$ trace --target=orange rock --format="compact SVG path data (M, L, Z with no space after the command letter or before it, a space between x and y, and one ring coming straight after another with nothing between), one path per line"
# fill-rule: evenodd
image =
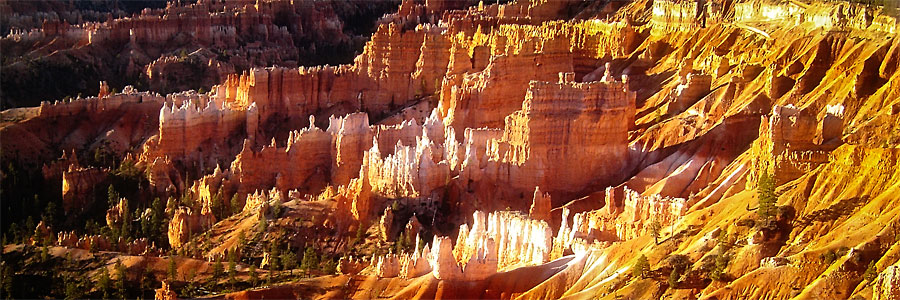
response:
M87 206L94 201L94 192L98 185L106 180L107 174L104 170L92 167L83 168L72 165L69 169L62 174L62 194L64 211L68 213L79 213Z
M550 211L552 208L552 202L549 194L541 192L539 187L535 187L534 195L532 204L529 212L529 216L531 219L549 221L550 219Z
M157 289L156 290L155 295L155 299L158 300L177 300L178 298L176 293L172 290L171 289L168 282L166 281L162 281L161 284L162 284L161 288Z

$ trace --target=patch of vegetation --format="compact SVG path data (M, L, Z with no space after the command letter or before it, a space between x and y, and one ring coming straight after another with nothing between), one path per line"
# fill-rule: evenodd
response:
M649 271L650 266L647 258L645 255L641 255L637 260L632 268L632 276L635 278L645 278L645 277Z

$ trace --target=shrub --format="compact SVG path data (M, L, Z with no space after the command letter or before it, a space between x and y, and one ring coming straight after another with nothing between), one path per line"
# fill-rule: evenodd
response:
M875 264L877 260L872 260L869 264L864 274L864 279L870 282L871 283L872 282L877 278L878 274L877 268Z

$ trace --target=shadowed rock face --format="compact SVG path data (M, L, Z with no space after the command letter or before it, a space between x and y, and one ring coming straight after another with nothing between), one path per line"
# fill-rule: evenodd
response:
M334 48L356 43L337 2L272 1L177 4L100 24L72 25L48 23L42 34L17 33L3 41L21 59L47 51L101 57L91 52L126 47L134 57L160 57L147 64L135 63L151 84L182 91L195 63L203 66L196 74L209 92L181 91L163 95L127 89L114 93L105 82L95 97L3 112L3 157L41 172L43 181L63 186L53 192L66 212L102 208L109 229L143 226L133 234L157 231L168 238L169 247L139 237L114 239L80 231L78 216L60 228L48 221L27 229L34 245L57 236L55 256L69 248L108 250L152 256L165 252L209 260L237 256L238 263L276 268L298 258L306 269L273 276L276 284L252 290L248 269L238 268L232 298L290 297L294 295L328 298L500 298L545 299L593 297L739 299L772 298L895 298L897 285L900 154L900 42L890 8L847 3L744 1L665 1L597 2L525 0L491 4L456 1L408 0L380 20L354 60L338 65L298 66L306 53L343 55ZM125 186L131 175L142 179L134 200L97 201L97 191ZM195 296L188 279L176 277L157 291L158 297ZM155 44L177 43L198 46L183 57ZM4 253L28 262L28 248L10 245ZM14 168L5 167L3 192L13 189ZM213 293L224 293L224 281L207 284ZM226 60L215 49L241 49ZM164 208L150 207L148 199L161 198ZM21 264L23 274L35 271L35 265ZM59 44L43 41L51 32ZM204 279L216 272L204 265ZM103 164L104 152L116 159ZM14 206L4 203L4 218Z
M59 3L32 1L28 3L4 3L0 9L12 11L10 17L3 25L4 69L2 80L4 86L20 87L3 93L3 108L35 106L42 101L97 93L96 81L108 81L113 88L120 90L128 84L160 93L168 93L190 89L205 89L224 80L228 74L254 67L277 65L288 66L345 63L360 51L365 36L372 33L372 24L378 17L397 8L393 1L330 1L326 2L286 1L243 1L205 1L184 5L147 1L130 1L126 4L93 2L97 9L110 11L105 13L88 8L78 11L58 8L69 6L89 6L79 2Z

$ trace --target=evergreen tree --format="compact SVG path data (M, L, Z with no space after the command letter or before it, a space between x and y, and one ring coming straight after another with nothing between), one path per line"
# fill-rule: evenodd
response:
M267 220L265 216L265 214L260 214L260 217L259 222L257 227L258 227L259 232L264 233L266 232L268 224L267 225Z
M318 266L319 262L319 257L315 250L310 246L308 246L305 251L302 260L300 267L305 270L309 270L314 269Z
M175 281L177 278L177 267L176 263L175 258L170 256L168 264L167 276L168 276L169 281Z
M757 211L758 216L762 219L767 218L774 215L775 209L776 209L775 204L777 200L777 196L774 191L775 187L774 175L768 173L760 174L760 177L757 188L759 207Z
M228 283L233 287L236 282L237 284L237 279L235 279L235 275L237 275L237 264L233 259L228 261Z
M82 290L77 279L73 278L65 278L65 299L79 299L83 297Z
M13 273L11 268L4 263L0 263L0 284L2 287L3 294L0 298L9 299L13 298L12 292L13 288Z
M292 272L297 266L297 261L296 254L292 251L289 248L282 256L281 260L284 268L290 271L290 275L294 274Z
M109 299L110 295L110 277L108 269L106 267L102 267L99 275L97 288L102 294L103 299Z
M235 193L232 198L231 201L231 213L232 215L236 214L242 210L242 208L240 205L240 200L237 193Z
M643 278L645 277L648 271L649 267L649 263L647 258L645 255L641 255L635 263L635 264L632 269L632 273L633 277L638 278L638 277Z
M726 269L730 259L729 254L724 253L716 258L716 262L714 267L712 271L709 275L710 279L716 280L718 281L722 281L726 279L725 269Z
M250 277L251 286L255 287L258 283L258 275L256 271L256 267L252 264L249 265L248 273L249 279Z
M236 261L235 256L232 251L233 253L229 254L228 273L228 279L229 283L232 287L235 285L236 281Z
M122 224L120 229L120 233L121 237L127 241L131 240L131 224L132 220L131 216L131 212L126 208L123 213L123 217Z
M116 285L117 291L117 298L122 299L126 298L127 294L126 293L126 282L127 276L125 267L122 264L120 260L117 260L115 267L117 279Z
M660 236L661 225L660 224L657 220L654 220L650 225L650 230L656 244L658 244L658 239Z
M323 260L322 267L322 271L327 274L332 274L336 273L337 269L337 263L338 262L333 259L326 259L325 260L324 255L321 260Z
M108 188L108 203L110 207L115 206L119 200L120 197L118 192L117 192L112 184L110 184Z
M271 210L273 218L278 218L281 216L282 210L281 200L276 200L272 206L271 209L273 210Z
M42 220L46 225L51 227L55 226L56 217L58 214L58 208L54 202L50 201L45 208L44 212L42 215Z
M217 258L214 264L213 273L211 278L213 283L218 283L218 282L221 278L224 272L224 267L221 261L221 259Z

